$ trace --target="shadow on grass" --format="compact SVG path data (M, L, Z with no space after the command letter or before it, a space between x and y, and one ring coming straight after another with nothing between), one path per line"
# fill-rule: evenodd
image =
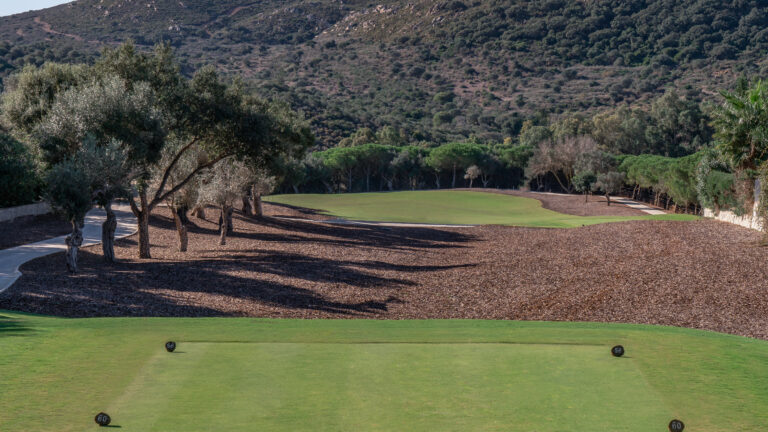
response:
M33 330L25 325L20 321L16 319L0 314L0 338L4 337L13 336L24 336L30 334Z

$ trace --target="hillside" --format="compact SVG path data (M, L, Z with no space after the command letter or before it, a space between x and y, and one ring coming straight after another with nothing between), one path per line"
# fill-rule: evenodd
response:
M226 73L241 73L263 94L284 98L308 115L322 144L328 147L360 127L394 126L410 140L445 140L473 135L496 140L515 135L524 119L541 115L600 110L620 103L643 104L671 86L690 99L712 98L717 89L727 87L739 76L763 73L768 43L768 10L761 1L735 0L720 1L702 0L589 1L571 0L390 1L385 4L358 0L218 0L81 0L49 9L0 18L0 75L5 76L26 63L39 64L45 60L70 62L90 60L101 47L130 39L147 48L162 39L173 44L188 71L210 62Z

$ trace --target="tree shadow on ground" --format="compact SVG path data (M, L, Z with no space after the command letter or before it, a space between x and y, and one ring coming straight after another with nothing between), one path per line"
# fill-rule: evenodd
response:
M329 315L371 317L388 310L389 304L403 303L396 295L397 289L417 285L408 279L375 275L362 270L367 267L410 272L438 271L465 266L413 266L371 262L340 261L273 251L263 256L231 254L213 259L192 259L180 262L166 261L136 261L107 264L102 261L100 254L85 250L81 252L81 271L71 276L63 272L36 274L47 270L24 269L30 281L47 281L26 284L23 289L12 288L0 296L0 308L71 317L112 316L230 316L256 315L265 307L278 310L315 311ZM328 286L343 289L377 289L369 293L357 293L358 301L340 301L327 298Z
M34 330L26 326L20 321L16 319L0 314L0 337L19 336L23 336L27 335Z
M457 248L474 239L471 235L445 230L426 228L383 230L375 227L335 226L267 218L255 220L236 213L234 238L250 240L214 250L198 250L181 257L174 256L145 261L123 260L113 264L104 263L99 248L84 248L80 254L80 271L72 276L62 270L60 253L43 258L22 267L23 275L18 284L0 295L0 309L73 317L104 316L278 316L285 312L287 316L352 316L375 317L389 310L389 305L403 301L397 297L398 290L418 285L408 275L443 271L475 264L443 265L413 265L366 259L341 259L279 249L282 244L313 244L332 248L335 256L345 256L343 248L384 248L414 253L435 248ZM192 218L189 233L215 237L204 239L206 245L216 244L217 222ZM151 217L151 229L174 233L175 225L168 215L158 214ZM135 248L136 240L135 236L117 241L120 247ZM152 244L153 249L175 249L175 244Z
M244 216L239 212L235 212L234 231L229 236L235 238L241 238L267 242L296 243L309 241L338 246L362 246L401 250L456 248L463 248L465 244L477 238L470 234L435 228L423 228L399 227L395 228L363 225L335 225L267 217L256 219ZM218 234L217 221L190 218L188 233L203 234ZM163 229L175 230L175 226L171 218L153 214L152 226ZM285 232L264 232L263 228Z

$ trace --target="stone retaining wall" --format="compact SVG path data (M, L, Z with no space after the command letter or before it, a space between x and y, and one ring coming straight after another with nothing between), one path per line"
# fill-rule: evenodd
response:
M754 200L755 204L752 211L741 216L739 216L732 212L722 210L716 213L713 209L705 208L703 211L703 216L742 226L750 229L759 230L759 231L763 229L763 224L761 219L758 214L758 206L761 198L760 195L760 185L759 180L755 180L755 191Z
M34 216L47 214L51 212L51 208L48 203L44 202L20 206L5 208L0 208L0 223L7 221L10 221L16 218L26 216Z

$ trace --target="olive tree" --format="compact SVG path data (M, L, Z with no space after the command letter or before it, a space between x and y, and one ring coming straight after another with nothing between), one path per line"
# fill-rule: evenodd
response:
M91 199L88 176L77 168L76 164L70 160L54 165L46 176L47 188L45 194L45 198L54 210L68 220L72 227L72 231L65 241L67 247L65 256L67 269L73 273L77 272L77 265L78 251L83 241L82 227L85 215L91 206Z
M556 181L564 191L571 192L573 188L572 180L584 154L592 153L597 150L597 143L589 136L568 136L556 140L552 139L540 142L534 151L527 168L529 176L539 176L547 174L552 174Z
M171 212L177 233L178 252L186 252L188 248L188 227L189 221L186 213L197 205L199 192L199 178L195 178L186 182L181 188L176 188L198 165L207 163L207 155L197 146L192 146L187 152L183 153L171 170L167 179L168 187L176 191L166 196L165 202ZM160 161L152 168L152 175L151 193L156 190L165 173L165 168L170 164L170 160L176 156L180 142L171 139L164 147Z
M203 205L212 205L218 207L220 211L219 227L220 233L220 244L225 246L230 217L235 204L241 197L243 189L253 181L253 170L243 162L236 160L230 156L214 166L201 180L198 202Z
M130 43L113 50L107 50L93 68L100 74L114 74L127 81L132 86L147 83L157 96L155 108L161 111L169 139L179 143L172 155L159 168L160 176L154 183L151 175L159 158L145 158L141 167L142 173L134 183L136 197L128 200L139 224L139 258L150 258L149 217L156 206L173 196L201 173L227 158L246 159L261 161L269 158L289 142L305 147L314 141L308 126L299 116L281 106L253 98L245 93L240 82L224 82L212 67L206 67L196 72L191 79L185 78L167 45L160 46L151 54L138 53ZM199 147L208 157L198 163L175 182L170 179L180 160Z
M38 125L47 115L59 95L68 89L74 87L87 80L87 65L67 65L55 63L47 63L40 68L28 64L18 73L12 75L4 80L4 91L2 97L2 112L3 122L15 137L23 141L28 140Z
M115 262L114 247L114 240L117 223L117 219L112 207L112 203L116 198L125 197L129 188L130 170L127 164L126 150L121 146L120 142L113 140L104 145L97 145L93 140L87 140L74 156L73 162L79 172L84 173L88 181L88 185L92 202L103 208L106 213L106 218L102 225L102 249L105 262Z
M77 155L80 170L88 176L93 200L106 210L107 216L102 228L104 235L102 245L105 259L110 262L114 261L114 237L116 217L111 207L114 198L126 197L130 185L142 172L142 164L156 158L165 138L165 131L157 111L153 109L154 95L148 85L138 84L129 89L126 82L116 77L107 77L100 81L95 81L72 87L58 95L48 112L33 130L32 135L41 148L44 160L51 163Z
M276 177L271 175L264 169L259 169L250 173L251 177L250 193L251 199L250 203L251 205L250 213L257 218L263 217L263 213L262 196L272 193L277 184Z
M469 186L470 189L471 187L472 189L474 180L481 176L482 172L480 168L476 165L471 165L471 166L467 168L465 173L464 178L469 180L470 181Z
M593 190L601 190L605 195L607 201L607 205L610 206L610 194L614 194L619 192L624 183L625 175L626 174L612 171L607 173L598 175L596 181L593 186Z
M574 176L572 180L573 184L575 190L584 194L585 198L585 203L588 202L589 193L597 180L597 177L594 172L589 170L579 172Z

